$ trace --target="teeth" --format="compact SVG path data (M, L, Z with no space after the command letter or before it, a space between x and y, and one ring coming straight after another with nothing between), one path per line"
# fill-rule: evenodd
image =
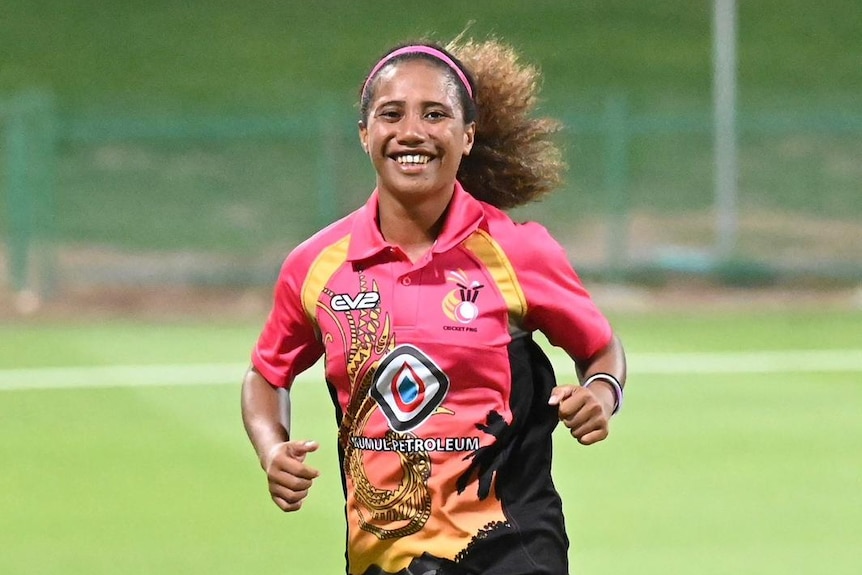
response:
M402 165L413 164L426 164L430 161L430 157L423 155L415 154L409 155L402 155L397 157L398 163Z

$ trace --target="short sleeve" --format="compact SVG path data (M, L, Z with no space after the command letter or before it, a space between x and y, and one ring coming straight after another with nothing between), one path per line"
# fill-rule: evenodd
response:
M529 330L538 330L545 334L552 344L562 348L576 360L588 359L607 346L613 335L609 322L596 305L571 264L565 250L541 225L532 223L519 226L525 239L518 244L526 249L519 260L524 263L516 266L516 271L527 301L527 310L524 327Z
M269 383L278 387L290 387L294 378L300 373L311 367L322 356L324 349L313 324L303 308L301 297L301 291L307 267L300 264L293 253L285 261L274 289L273 305L252 354L252 362L254 366Z

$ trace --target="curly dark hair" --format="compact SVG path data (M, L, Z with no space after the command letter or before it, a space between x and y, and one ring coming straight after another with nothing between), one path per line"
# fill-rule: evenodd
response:
M457 88L465 122L476 121L475 140L470 154L462 159L457 177L467 191L476 198L502 209L510 209L539 199L560 185L566 166L560 149L553 137L563 126L558 120L546 117L534 117L540 85L540 73L536 67L523 63L513 48L495 39L477 41L458 38L444 47L427 41L401 45L390 50L383 57L404 46L421 44L441 51L452 59L468 80L474 95L470 97L463 83L445 62L423 53L408 53L393 57L390 63L419 58L431 62L449 75L452 82ZM360 93L360 119L366 121L376 75L367 79Z

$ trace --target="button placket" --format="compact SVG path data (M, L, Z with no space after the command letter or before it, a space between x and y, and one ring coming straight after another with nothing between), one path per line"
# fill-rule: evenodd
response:
M395 313L394 322L398 327L412 329L418 326L421 294L422 270L412 269L412 266L403 266L400 274L396 273L393 278L394 305Z

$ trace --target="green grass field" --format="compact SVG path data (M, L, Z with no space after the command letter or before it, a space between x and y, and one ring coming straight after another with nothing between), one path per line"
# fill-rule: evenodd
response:
M269 501L264 479L242 429L239 413L239 379L259 326L251 324L189 322L149 323L116 320L108 323L0 324L0 574L204 574L267 573L325 574L342 572L343 521L334 443L335 427L324 385L313 377L303 377L294 393L295 436L319 439L323 446L311 459L323 472L301 513L284 515ZM558 432L554 476L565 501L574 573L596 575L690 573L699 574L856 574L862 561L859 534L862 530L862 417L862 312L804 312L612 314L629 352L631 372L625 406L607 442L587 449ZM192 385L175 385L183 366L208 364L211 374ZM109 366L142 366L135 369L104 371ZM555 355L561 373L567 363Z

